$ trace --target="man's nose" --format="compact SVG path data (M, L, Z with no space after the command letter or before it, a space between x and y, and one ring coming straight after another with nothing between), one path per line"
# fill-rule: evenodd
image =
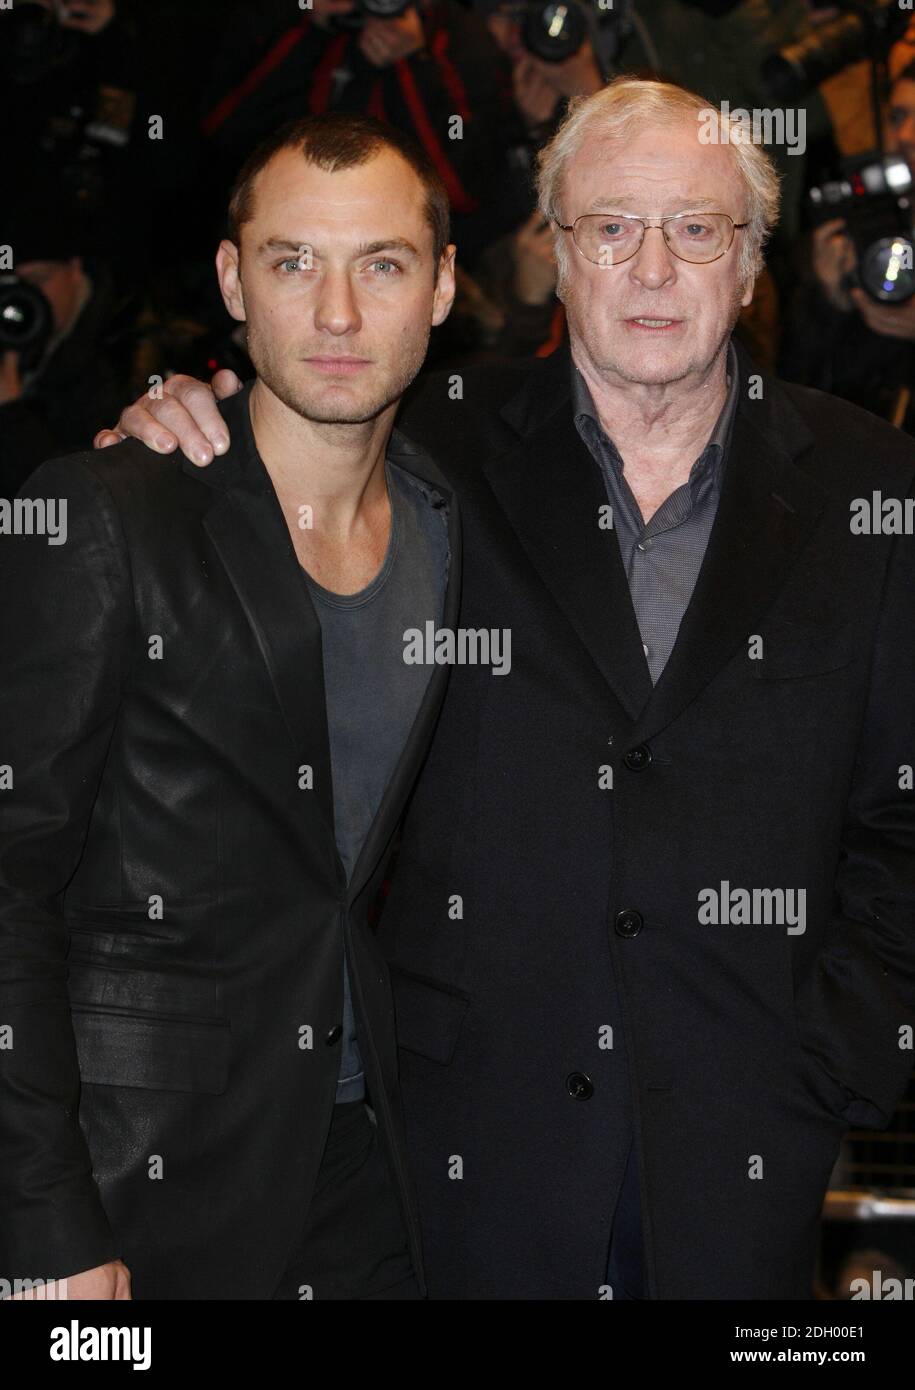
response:
M642 284L652 288L657 288L676 278L676 259L668 248L662 229L658 227L647 227L645 231L643 242L635 256L630 259L630 276Z
M315 325L317 329L334 334L342 334L358 331L362 322L355 291L350 274L344 269L334 270L329 268L323 276L315 304Z

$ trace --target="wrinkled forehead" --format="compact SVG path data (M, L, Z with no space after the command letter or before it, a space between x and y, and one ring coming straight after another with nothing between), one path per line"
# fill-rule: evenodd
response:
M678 124L645 126L622 137L596 129L589 131L565 167L560 194L569 216L610 207L653 215L705 207L731 213L740 211L743 190L732 147L722 144L703 144L699 138L699 125L686 119Z

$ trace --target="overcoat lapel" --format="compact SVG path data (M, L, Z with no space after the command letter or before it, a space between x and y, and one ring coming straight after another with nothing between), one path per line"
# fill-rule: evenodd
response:
M810 432L775 379L759 372L739 342L735 342L739 364L738 405L719 507L700 574L670 658L653 690L615 532L598 526L599 508L608 501L600 471L578 434L572 416L569 350L563 347L535 369L501 413L519 436L514 444L483 466L488 481L530 558L632 722L632 740L647 739L677 716L751 635L776 596L823 508L823 493L792 461L812 444ZM759 374L763 396L749 400L747 378Z
M615 533L601 526L601 509L608 501L599 469L576 432L567 400L565 409L557 409L507 452L484 466L488 481L532 562L630 719L636 719L651 691L651 683Z
M813 441L808 429L772 378L765 381L762 400L748 400L745 368L752 365L742 348L738 350L741 372L740 395L718 509L699 576L670 657L631 736L636 743L650 738L673 720L756 633L817 522L825 501L821 489L792 461Z

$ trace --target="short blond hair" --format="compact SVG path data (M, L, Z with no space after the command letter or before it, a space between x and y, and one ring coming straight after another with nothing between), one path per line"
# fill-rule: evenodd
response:
M762 250L778 219L780 196L779 177L772 160L763 147L738 136L732 141L727 138L731 128L739 124L697 94L670 82L623 76L613 79L592 96L572 98L560 127L538 156L536 185L540 210L547 220L566 221L558 212L565 170L587 136L595 129L612 138L623 138L636 126L675 126L688 116L707 124L713 111L720 140L728 144L733 153L736 171L745 191L747 206L743 219L749 223L740 250L740 278L756 280L764 265ZM556 246L561 272L565 263L565 240L558 231Z

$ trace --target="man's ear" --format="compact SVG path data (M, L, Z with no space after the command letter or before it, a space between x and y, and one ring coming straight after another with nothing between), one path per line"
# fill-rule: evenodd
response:
M443 250L440 262L438 279L434 290L432 320L432 327L443 323L450 311L455 297L456 288L455 275L455 263L456 245L450 244Z
M244 322L246 317L240 273L239 249L231 240L225 239L220 243L216 256L216 269L223 300L230 315L239 322Z

